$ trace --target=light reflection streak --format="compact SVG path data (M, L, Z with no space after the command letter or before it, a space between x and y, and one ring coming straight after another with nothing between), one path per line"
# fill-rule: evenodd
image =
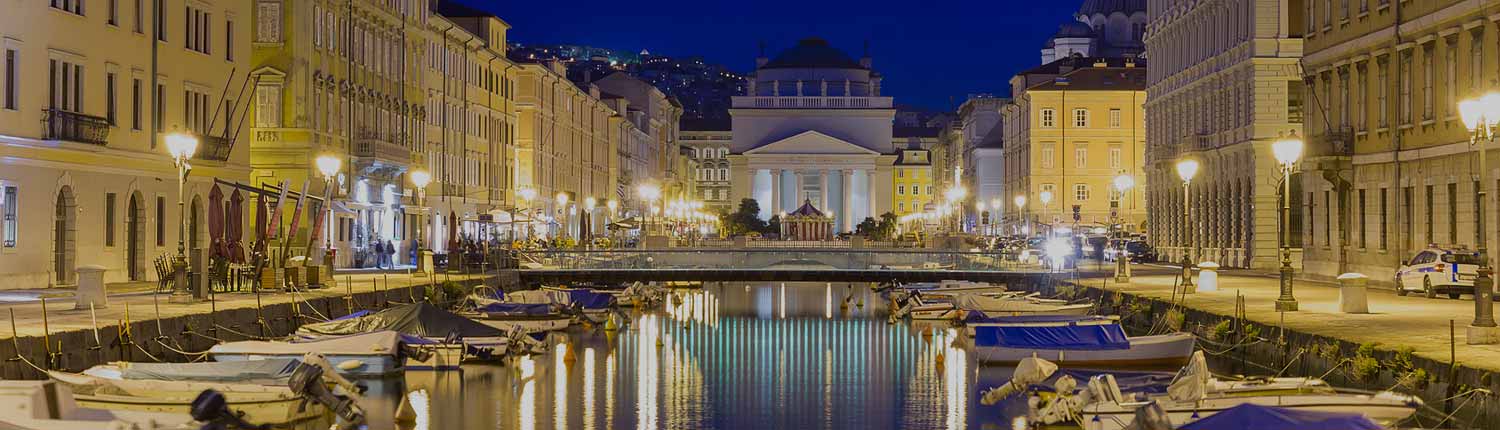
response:
M785 283L780 283L779 302L779 316L782 320L786 318L786 287Z
M584 418L584 429L593 429L595 426L595 383L594 379L595 375L594 367L595 361L595 349L591 347L584 350L583 398Z
M568 351L568 345L564 343L558 343L554 351L555 361L552 371L554 374L554 428L567 428L567 403L568 383L567 378L568 374L565 360L565 356Z
M825 284L825 319L832 319L832 301L831 284Z
M536 411L535 364L534 360L529 356L524 356L519 363L523 385L519 403L518 414L519 428L523 430L534 430L537 422Z
M658 428L657 418L657 388L660 382L658 371L659 364L657 354L668 350L671 345L667 344L668 339L663 335L660 320L656 315L648 315L642 317L638 334L640 338L637 344L637 368L636 372L637 388L636 398L637 428L641 430ZM660 348L654 348L659 338L664 342L664 346Z
M616 369L615 361L621 357L611 353L606 357L605 404L605 420L607 427L612 427L614 422L615 389Z
M965 429L967 422L967 403L969 398L966 387L967 369L968 364L965 350L953 347L952 340L957 338L959 331L954 328L948 328L944 333L941 343L946 350L944 383L946 387L947 419L947 428L952 429Z
M415 416L415 421L413 430L429 430L431 421L430 397L426 389L418 389L408 394L408 401Z

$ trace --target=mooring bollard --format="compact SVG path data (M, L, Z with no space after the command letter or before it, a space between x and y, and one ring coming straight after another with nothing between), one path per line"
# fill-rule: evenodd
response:
M1197 265L1200 270L1196 292L1211 292L1218 291L1217 272L1219 265L1211 260Z
M1344 313L1369 313L1367 294L1367 287L1368 277L1360 273L1344 273L1337 277L1340 287L1340 311Z
M99 265L84 265L77 268L78 287L75 296L75 310L88 309L101 309L109 307L103 279L106 268Z

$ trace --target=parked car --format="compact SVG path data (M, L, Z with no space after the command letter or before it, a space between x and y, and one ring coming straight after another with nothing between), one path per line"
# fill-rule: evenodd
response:
M1123 242L1131 262L1138 263L1155 262L1157 257L1153 249L1146 242L1139 240L1118 240L1111 240L1109 247L1105 249L1105 261L1115 261L1119 253L1120 243Z
M1428 299L1444 293L1453 299L1457 299L1463 294L1472 294L1479 261L1477 253L1461 248L1446 248L1433 246L1419 251L1397 270L1395 280L1398 295L1404 296L1412 292L1422 292Z

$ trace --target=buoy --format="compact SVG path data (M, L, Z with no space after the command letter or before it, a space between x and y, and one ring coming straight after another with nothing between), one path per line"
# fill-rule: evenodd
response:
M615 322L615 317L611 316L606 322L604 328L605 331L609 332L618 331L618 326Z
M412 400L412 394L416 394L419 392L414 392L410 394L404 395L398 406L394 419L395 423L404 424L411 424L415 423L416 415L410 403Z
M664 343L660 335L656 339L656 344L655 342L656 347L660 348L664 346Z
M347 360L337 364L336 367L340 370L346 371L350 371L358 369L365 365L363 361L359 360Z
M940 351L935 358L935 364L938 370L942 370L945 366L945 354Z
M856 306L859 308L863 308L864 306L864 301L865 300L861 299L856 303Z
M564 363L571 364L575 362L577 358L573 347L567 347L563 357Z

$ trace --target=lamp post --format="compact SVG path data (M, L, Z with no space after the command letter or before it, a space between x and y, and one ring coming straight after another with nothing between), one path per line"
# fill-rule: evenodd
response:
M1017 215L1025 221L1024 229L1022 233L1025 234L1029 239L1030 233L1030 218L1025 216L1023 212L1027 202L1027 197L1024 195L1018 195L1014 197L1014 203L1017 209Z
M562 219L560 231L559 238L568 238L568 230L571 219L567 210L567 205L569 201L569 197L566 192L559 192L555 198L557 205L559 215Z
M1120 174L1114 180L1113 184L1117 192L1117 197L1112 203L1112 229L1116 229L1116 235L1118 249L1115 257L1116 261L1115 278L1115 283L1129 283L1131 275L1130 271L1128 249L1123 238L1123 231L1119 226L1121 222L1119 211L1125 192L1135 185L1133 177L1127 174Z
M178 192L179 220L187 220L187 215L184 200L186 178L192 168L188 161L195 153L199 142L197 137L190 134L180 133L173 133L165 136L165 143L178 171ZM195 301L194 293L188 289L187 262L185 252L185 241L187 234L187 222L179 222L178 254L173 263L173 272L174 286L170 301L177 303L183 303Z
M416 170L410 173L410 179L416 190L417 196L416 204L419 208L425 206L425 189L432 179L430 173L424 170ZM424 222L418 222L416 229L416 242L419 252L424 249L423 231L422 226Z
M1176 163L1176 171L1183 184L1183 206L1182 219L1185 242L1181 261L1182 275L1182 288L1184 294L1193 292L1192 269L1192 255L1193 234L1191 227L1189 190L1191 181L1199 169L1198 161L1191 159L1184 159Z
M316 167L325 180L325 199L324 204L326 217L323 234L325 239L325 246L323 256L324 264L331 270L334 263L334 248L331 241L331 232L333 217L332 199L335 193L335 181L342 164L339 157L331 155L322 155L315 159Z
M1043 205L1043 214L1050 212L1050 202L1052 201L1053 195L1051 191L1043 191L1039 193L1039 198ZM1047 237L1051 238L1053 230L1051 225L1049 224Z
M983 235L987 234L987 219L983 216L987 206L985 202L980 201L975 204L977 224L979 226L980 234Z
M1293 269L1291 259L1290 198L1291 187L1290 174L1303 151L1304 143L1293 130L1290 134L1272 144L1273 154L1281 166L1283 177L1283 187L1281 211L1280 258L1279 280L1280 288L1280 294L1275 303L1276 310L1280 312L1298 311L1298 304L1293 293Z
M1487 240L1484 220L1486 214L1480 213L1477 220L1477 255L1479 262L1474 285L1475 316L1468 329L1468 344L1491 344L1500 342L1500 334L1493 317L1493 275L1487 251ZM1479 98L1461 101L1458 106L1465 126L1470 132L1470 142L1478 156L1480 186L1476 192L1476 199L1482 204L1487 198L1482 186L1486 167L1486 151L1483 145L1487 142L1493 142L1500 133L1500 97L1500 93L1490 92Z
M528 216L526 222L527 232L526 237L529 242L533 237L533 225L537 215L535 209L531 205L537 195L537 191L532 188L524 188L518 191L518 195L527 205L527 210Z
M645 219L645 235L649 236L651 228L651 219L657 213L658 209L655 205L655 201L661 196L661 191L659 187L649 184L643 184L638 187L638 193L647 203L647 207L642 212L642 216L647 216L648 209L652 216Z
M587 231L588 235L582 235L581 240L585 241L585 249L590 247L592 240L591 236L594 235L592 223L593 223L593 211L597 205L597 200L593 197L587 197L584 201L584 207L585 209L580 221L582 225L586 223L588 227ZM583 231L582 226L580 231Z

